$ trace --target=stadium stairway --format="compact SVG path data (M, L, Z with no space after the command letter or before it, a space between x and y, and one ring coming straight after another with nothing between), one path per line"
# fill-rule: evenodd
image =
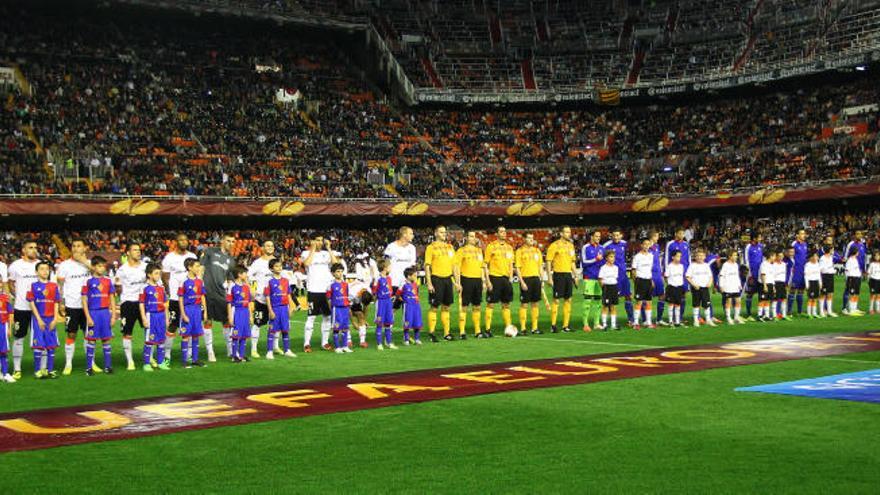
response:
M760 33L760 29L755 29L755 19L759 14L765 0L756 0L754 7L750 10L745 22L747 28L746 37L743 48L735 60L732 67L733 71L739 70L747 61L757 41L758 34Z
M630 67L626 80L626 85L631 86L637 83L639 78L640 73L647 55L647 50L640 47L635 49L634 55Z
M435 69L433 63L429 57L426 56L421 58L421 63L426 73L431 81L433 86L438 89L443 89L443 83Z
M521 63L521 69L522 75L523 85L526 90L536 90L537 88L531 58L526 58Z

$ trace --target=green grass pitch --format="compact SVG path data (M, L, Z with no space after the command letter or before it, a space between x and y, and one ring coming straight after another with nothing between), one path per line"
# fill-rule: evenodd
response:
M733 392L738 387L880 368L880 351L482 396L133 439L0 455L0 489L7 493L263 493L300 492L503 493L616 492L775 493L878 493L880 482L880 410L876 404ZM697 328L561 334L433 344L379 353L374 347L345 356L319 351L293 359L259 360L237 367L223 361L201 369L181 370L176 344L173 371L160 373L126 372L119 338L114 339L115 375L87 377L82 373L84 354L78 341L75 375L52 381L34 381L28 348L24 364L25 376L18 384L0 386L0 413L157 396L482 363L595 354L636 349L825 333L880 329L880 316L859 318L842 318ZM294 315L294 351L301 350L303 312ZM581 299L575 296L572 327L580 328ZM142 337L135 336L134 355L139 359ZM542 310L542 328L547 328L548 313ZM496 312L495 327L499 331L502 317ZM63 365L63 349L55 360ZM721 303L715 295L716 316Z

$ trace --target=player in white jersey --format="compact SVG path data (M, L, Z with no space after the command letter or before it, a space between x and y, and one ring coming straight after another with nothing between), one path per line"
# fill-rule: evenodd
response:
M378 269L375 261L370 257L368 253L360 253L355 258L355 278L359 281L371 286L375 278L378 278Z
M819 267L821 278L821 292L819 304L822 311L830 317L838 317L837 313L833 312L834 282L834 278L836 274L835 261L835 254L832 243L832 248L826 248L819 259Z
M71 257L59 264L56 273L56 280L62 295L62 300L59 308L61 316L65 318L67 337L65 344L65 367L62 375L71 375L77 334L81 329L85 338L86 326L86 319L82 304L82 288L91 276L89 259L87 253L87 248L83 240L77 238L70 241ZM85 349L86 342L84 338L83 343Z
M845 265L845 274L847 279L846 288L847 294L849 299L848 304L848 310L846 314L850 316L863 316L865 313L858 309L859 296L863 274L861 268L861 264L859 260L859 253L858 249L850 248L847 254L847 259Z
M309 249L301 253L302 262L306 269L306 284L308 307L308 314L305 325L304 334L304 352L311 352L311 338L313 333L316 316L322 316L321 329L321 340L322 348L326 350L332 350L329 341L331 326L331 314L327 296L327 292L333 280L330 268L332 264L338 263L339 255L332 250L330 240L318 235L310 241Z
M404 275L404 270L415 265L417 260L416 246L412 244L413 234L413 230L408 227L400 227L399 232L398 239L388 244L383 254L385 258L389 260L390 264L389 275L391 276L392 288L395 294L406 282ZM397 309L400 305L400 299L395 297L394 308Z
M183 263L188 259L197 259L196 255L188 250L189 246L189 240L187 234L180 233L176 236L174 249L165 255L161 263L163 282L167 288L168 306L170 321L167 330L167 337L165 341L165 359L170 361L174 337L180 325L180 311L178 299L178 290L183 282L187 277L187 270Z
M273 275L269 267L269 261L275 258L275 248L273 240L264 240L261 244L261 256L253 261L247 272L248 279L255 286L254 297L254 306L251 345L251 357L259 359L258 346L260 328L269 322L269 310L265 293L265 289L269 280ZM276 339L274 352L281 354L280 343Z
M807 314L809 318L826 317L824 306L820 306L819 301L821 294L822 279L818 252L812 250L809 254L808 259L804 267L804 279L808 299L807 304Z
M349 284L349 298L351 305L352 324L358 329L359 337L359 346L362 348L368 348L367 335L367 323L366 316L369 306L373 300L373 296L371 290L371 284L360 280L355 280ZM349 336L348 346L351 347L351 332Z
M649 251L652 245L651 239L643 239L641 242L641 251L635 254L632 261L632 277L634 282L636 305L635 310L635 314L644 314L646 326L653 329L655 326L652 322L652 310L651 305L653 294L653 277L654 255ZM638 317L633 325L633 329L639 329L639 320Z
M740 274L739 254L737 250L731 250L728 255L728 259L722 264L719 275L719 287L722 293L723 304L728 324L733 324L737 323L742 324L746 322L741 316L741 302L740 297L742 293L742 281Z
M694 323L695 328L700 326L700 322L699 309L703 308L705 315L706 324L710 326L717 326L712 319L710 308L710 289L713 279L710 265L705 262L706 254L705 250L698 248L695 253L695 260L690 264L685 272L685 277L691 288Z
M139 244L131 241L126 250L127 260L118 267L115 276L115 285L120 298L120 318L124 353L127 360L127 370L132 371L136 369L132 354L132 335L136 323L140 325L141 330L146 327L141 319L140 306L140 296L146 284L146 266L141 259L141 248Z
M670 305L670 311L669 322L670 326L682 327L681 311L683 302L685 295L684 286L685 280L684 276L685 268L681 262L682 252L675 250L671 256L669 262L666 266L664 274L666 282L665 302Z
M36 242L27 240L22 243L21 250L22 256L8 267L8 274L11 292L14 296L13 357L14 372L12 377L17 380L21 378L21 365L24 348L24 341L29 334L32 318L32 312L27 298L27 294L33 283L37 281L36 266L39 261Z

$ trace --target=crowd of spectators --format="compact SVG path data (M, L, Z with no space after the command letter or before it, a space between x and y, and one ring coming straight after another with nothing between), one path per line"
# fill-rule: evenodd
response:
M877 76L783 93L706 102L592 110L538 112L403 110L386 101L366 77L354 70L346 50L331 39L307 38L280 27L226 20L199 22L171 17L120 20L106 14L69 16L24 8L15 1L0 7L0 65L18 64L33 92L6 88L0 122L0 160L9 173L0 178L0 193L73 193L207 196L361 198L405 197L476 199L559 199L677 193L693 194L834 179L855 180L880 174L876 138L878 113L858 117L868 125L867 137L821 140L823 127L833 126L844 107L879 102ZM276 102L276 91L292 88L302 97L296 104ZM30 129L46 153L39 153L24 129Z

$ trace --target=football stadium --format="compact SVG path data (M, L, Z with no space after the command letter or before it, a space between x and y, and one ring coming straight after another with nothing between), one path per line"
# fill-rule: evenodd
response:
M0 7L0 490L10 493L880 493L880 0L4 0Z

